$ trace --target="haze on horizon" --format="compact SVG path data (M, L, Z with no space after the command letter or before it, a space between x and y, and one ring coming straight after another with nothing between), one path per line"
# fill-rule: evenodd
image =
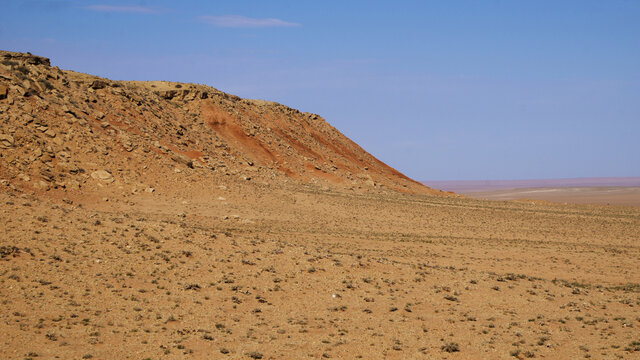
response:
M535 2L471 1L424 2L420 1L284 2L237 1L216 3L205 1L91 1L31 0L6 3L0 15L0 49L33 53L52 58L52 65L119 80L166 80L206 84L242 97L271 100L325 117L328 122L384 162L417 180L516 179L640 176L640 1L539 1Z

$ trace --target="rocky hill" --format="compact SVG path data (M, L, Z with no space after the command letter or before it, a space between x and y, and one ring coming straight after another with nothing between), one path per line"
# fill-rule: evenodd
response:
M175 185L194 182L204 186L216 184L216 179L263 184L302 184L324 188L359 191L400 191L410 193L439 193L412 180L378 160L339 132L318 115L303 112L272 102L243 99L203 85L155 81L148 82L116 81L52 67L49 59L29 54L0 51L0 177L8 186L38 192L47 191L68 193L112 189L125 193L152 192L160 189L166 192L189 191Z
M0 323L0 359L412 359L639 358L640 295L640 208L554 204L536 201L494 202L446 194L416 183L375 159L316 115L300 112L275 103L241 99L205 86L162 82L118 82L51 67L48 58L0 52Z

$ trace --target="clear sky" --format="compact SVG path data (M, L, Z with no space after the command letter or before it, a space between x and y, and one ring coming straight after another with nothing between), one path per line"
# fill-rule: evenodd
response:
M0 49L33 53L51 58L55 66L119 80L166 80L206 84L241 97L271 100L325 117L327 121L383 161L417 180L513 179L618 176L640 176L640 0L466 1L264 1L126 1L4 0L0 14Z

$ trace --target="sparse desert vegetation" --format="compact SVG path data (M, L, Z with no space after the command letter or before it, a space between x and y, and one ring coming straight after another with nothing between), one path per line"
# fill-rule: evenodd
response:
M168 200L145 194L139 205L71 200L67 203L8 192L2 193L2 259L0 263L2 306L3 357L18 359L37 353L41 357L152 358L225 356L231 358L383 358L460 357L465 358L556 357L633 358L638 351L637 329L640 324L636 241L640 222L640 211L630 209L490 202L419 195L354 194L298 188L250 188L229 184L223 195L231 200L239 217L224 219L227 205L210 206L216 198L198 197L180 201L176 207L165 206ZM250 192L252 202L238 200ZM361 208L361 214L353 217L352 208Z
M463 358L469 359L562 358L632 359L640 354L640 266L640 208L566 205L530 201L504 202L469 199L425 188L376 160L315 116L265 102L247 101L203 87L165 83L120 83L51 68L43 58L13 54L0 62L0 105L3 136L0 140L0 334L0 359L165 359L182 358L205 359L360 358L364 359ZM18 81L24 75L48 80Z

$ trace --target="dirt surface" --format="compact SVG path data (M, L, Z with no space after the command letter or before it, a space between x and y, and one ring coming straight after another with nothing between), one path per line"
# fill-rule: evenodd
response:
M624 206L640 206L640 177L616 177L604 178L579 178L528 180L491 180L469 181L423 181L422 183L428 186L465 195L476 199L497 200L535 200L559 203L609 205Z
M0 74L0 84L8 84L8 96L1 98L0 179L0 359L288 359L292 358L439 359L581 358L632 359L640 356L640 209L631 207L563 205L534 201L487 201L449 195L423 187L382 164L326 124L281 105L238 99L219 92L202 99L202 93L158 82L104 87L89 75L60 72L30 94L33 75L57 71L42 58L13 55ZM239 114L245 111L257 127L255 136ZM18 85L16 72L23 65L29 77Z
M640 207L640 187L562 187L558 188L533 188L507 189L488 191L472 191L463 193L468 196L479 199L498 200L517 200L526 199L541 200L560 203L589 204L629 206L633 206Z
M640 187L640 177L595 177L587 178L568 178L546 179L512 180L463 180L441 181L422 181L423 185L447 191L452 191L458 193L467 193L484 191L520 189L529 188L529 189L542 188L580 188L625 187Z
M355 194L299 188L255 187L240 183L228 183L193 197L165 197L160 194L141 194L126 202L120 199L92 200L102 194L58 201L10 192L2 194L0 292L4 309L0 322L2 358L23 359L33 352L43 358L153 358L283 358L509 358L514 354L520 357L573 358L635 358L637 354L640 296L639 246L640 211L632 208L592 207L510 202L495 202L416 195Z

